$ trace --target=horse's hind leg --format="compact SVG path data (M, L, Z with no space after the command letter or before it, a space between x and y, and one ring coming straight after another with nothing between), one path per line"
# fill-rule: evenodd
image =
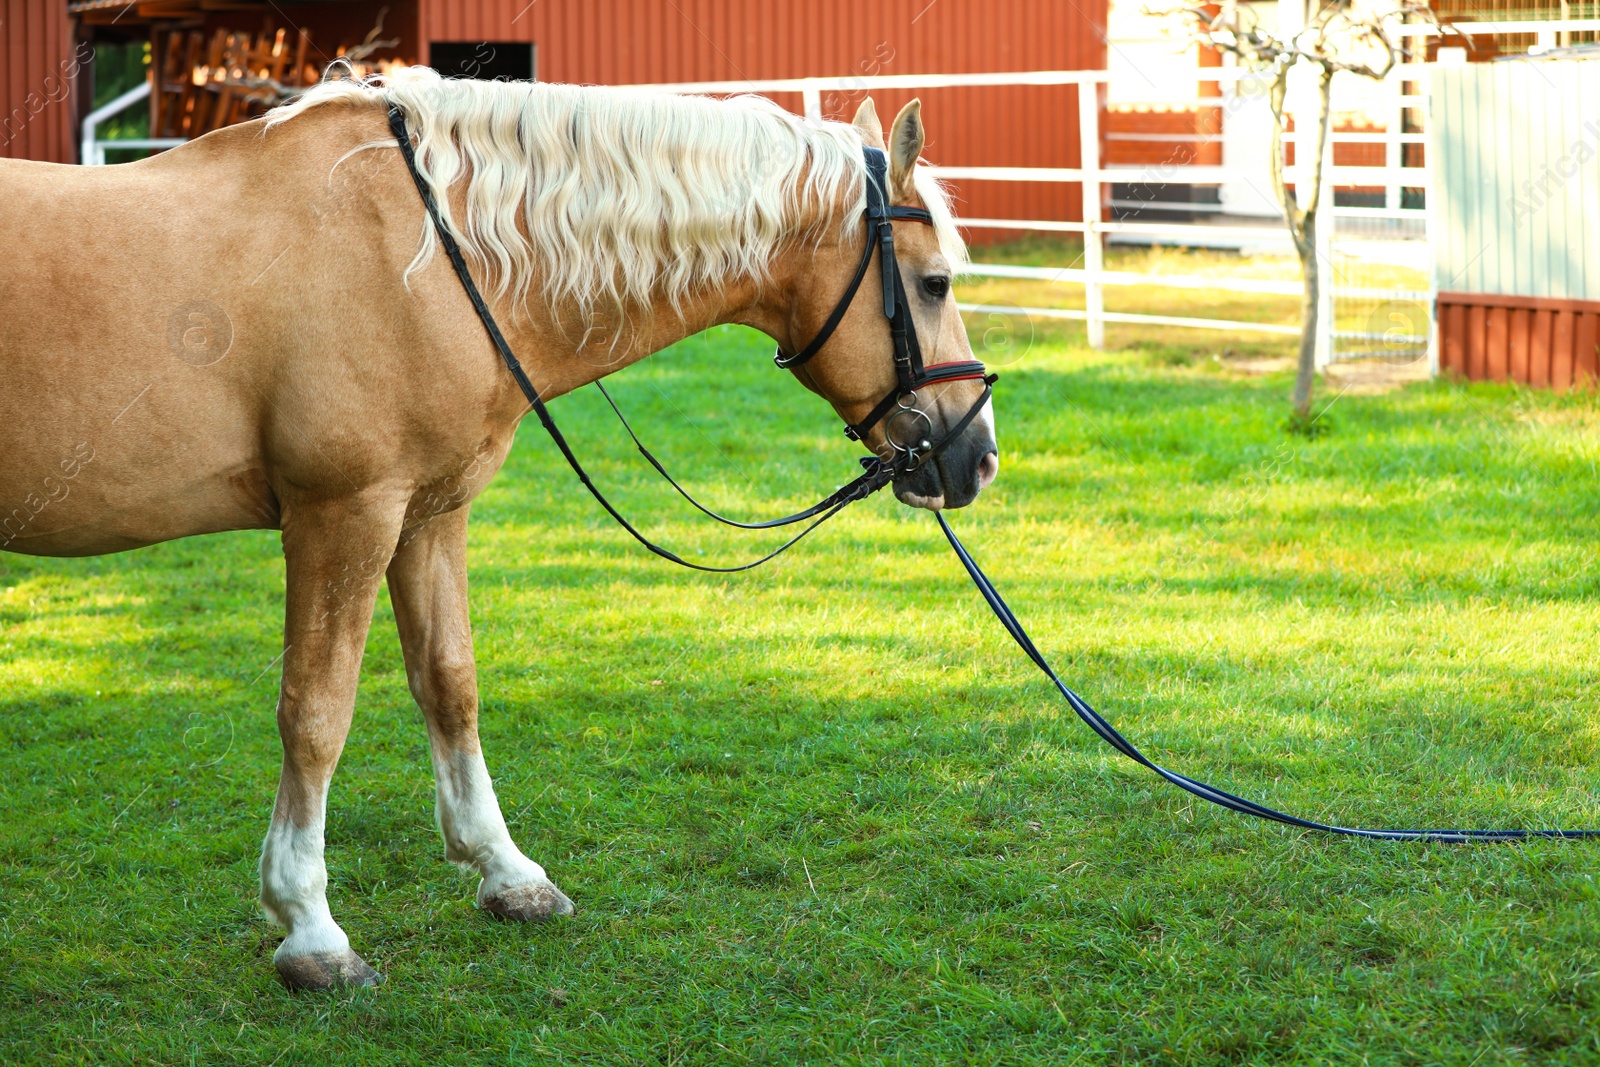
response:
M572 902L552 883L541 866L526 858L510 838L481 753L477 725L478 697L468 604L466 550L467 509L461 509L438 516L403 535L387 574L411 690L427 721L437 786L437 818L448 860L477 871L482 877L477 896L479 907L503 917L526 922L572 912Z
M332 918L326 898L327 874L324 859L324 822L328 788L351 722L361 660L378 585L396 542L406 502L374 491L332 501L283 501L283 543L287 566L285 650L278 719L284 754L276 802L261 861L261 903L269 915L287 927L288 935L273 956L279 975L290 988L328 988L341 985L373 985L382 979L351 949L345 933Z

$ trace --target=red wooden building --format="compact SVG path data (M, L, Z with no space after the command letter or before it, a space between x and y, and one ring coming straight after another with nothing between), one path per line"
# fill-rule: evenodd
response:
M0 157L73 162L85 52L79 52L67 6L62 0L0 0Z
M4 114L28 110L27 97L82 44L150 38L156 62L187 62L174 33L219 40L218 31L285 31L310 38L308 62L317 67L359 42L386 8L381 36L398 42L375 57L432 65L447 73L608 84L756 80L795 77L1104 69L1106 0L803 0L331 0L303 3L221 0L0 0L6 13L5 74L0 79ZM922 89L929 132L928 158L947 166L1077 166L1079 159L1076 87ZM960 188L960 212L971 217L1079 219L1078 191L1073 186L981 181ZM21 134L0 145L0 154L74 161L78 123L92 100L83 84L71 84L67 99L20 126ZM824 114L847 119L864 92L824 93ZM875 92L880 111L891 115L913 92ZM799 94L779 95L778 102L800 111ZM243 116L236 103L227 113L232 121Z

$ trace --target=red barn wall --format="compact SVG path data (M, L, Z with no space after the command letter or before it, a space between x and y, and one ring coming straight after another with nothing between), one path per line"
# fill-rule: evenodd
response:
M540 80L613 84L892 74L1104 69L1106 0L1069 4L1044 0L775 0L760 3L723 0L419 0L418 31L422 63L431 41L500 41L536 44ZM873 96L885 121L913 95L922 96L929 139L924 155L933 163L954 166L1078 166L1080 161L1076 87L1064 86L878 91ZM1078 186L971 180L957 187L959 213L970 217L1080 220ZM824 114L830 118L849 118L864 92L824 94ZM976 230L969 235L979 241L1015 236L1013 231ZM778 102L799 112L799 94L779 94Z
M0 157L59 162L76 162L76 115L78 76L88 71L76 54L74 36L64 0L0 0Z

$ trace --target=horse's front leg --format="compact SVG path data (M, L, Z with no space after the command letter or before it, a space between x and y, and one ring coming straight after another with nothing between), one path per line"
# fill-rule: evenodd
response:
M467 508L437 516L404 534L387 574L411 690L426 719L436 777L438 827L444 839L446 859L479 872L478 906L502 917L523 921L541 920L573 912L572 902L550 881L542 867L524 856L509 836L481 751L477 727L478 695L469 613L466 562Z
M326 897L327 873L324 861L324 824L328 788L351 723L361 660L379 582L392 555L405 509L404 495L368 492L330 501L283 501L283 543L287 568L285 644L278 718L284 761L273 816L261 858L261 902L268 915L287 927L287 937L274 954L274 963L285 984L294 989L377 984L381 977L351 949L347 936L331 916Z

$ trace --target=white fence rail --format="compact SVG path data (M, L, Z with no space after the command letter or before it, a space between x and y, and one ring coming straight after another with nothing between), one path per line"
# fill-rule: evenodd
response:
M185 143L184 138L99 139L98 126L105 121L148 99L151 91L150 83L146 81L90 112L81 123L80 161L86 165L107 165L107 150L133 150L166 149Z
M1243 180L1265 186L1266 175L1237 167L1172 164L1125 166L1105 165L1101 153L1099 89L1110 77L1105 71L1037 71L992 74L872 76L658 84L649 88L681 93L800 93L807 116L820 119L824 92L1027 85L1076 85L1080 112L1080 165L1076 167L935 167L935 174L949 180L1080 184L1086 209L1083 220L962 218L966 228L1053 232L1084 236L1083 266L1040 268L995 264L973 265L970 275L1082 284L1085 308L1021 308L1022 314L1085 321L1090 345L1103 346L1105 323L1118 323L1295 335L1299 327L1224 319L1108 312L1103 305L1106 287L1150 286L1299 297L1304 289L1298 280L1233 279L1106 271L1102 238L1119 236L1179 245L1220 240L1286 242L1284 231L1275 227L1181 222L1118 221L1105 218L1102 188L1109 185L1222 185ZM1381 113L1382 131L1333 132L1326 150L1319 248L1327 278L1320 313L1319 364L1345 354L1367 354L1375 340L1424 352L1436 369L1433 274L1428 246L1433 227L1430 133L1405 127L1408 108L1427 114L1430 64L1403 63L1376 92L1368 84L1358 110ZM1429 289L1341 283L1335 255L1341 240L1334 230L1373 227L1372 236L1352 235L1351 243L1377 244L1386 241L1421 253L1401 257L1424 265ZM1600 31L1600 19L1495 21L1440 27L1426 24L1395 26L1400 37L1534 34L1541 49L1555 47L1567 32ZM1338 329L1341 310L1355 300L1377 305L1374 315L1399 302L1421 312L1412 329L1400 330L1387 318L1388 329ZM1240 85L1254 76L1235 67L1197 68L1195 79L1235 88L1232 96L1196 99L1196 106L1226 109L1238 106ZM1380 166L1336 165L1334 145L1382 145L1384 161ZM1381 189L1383 206L1337 205L1337 188ZM1165 205L1151 202L1148 209L1223 214L1224 207L1189 203ZM1352 82L1336 79L1334 111L1350 110ZM1285 181L1303 180L1307 154L1297 153L1296 165L1285 167ZM1406 145L1423 147L1421 165L1407 166ZM999 306L969 304L963 310L1000 314ZM1178 143L1185 136L1161 134L1150 138ZM1408 190L1420 191L1422 203L1408 202Z
M1010 310L1041 317L1085 321L1089 344L1103 347L1106 323L1297 335L1299 327L1214 318L1109 312L1104 305L1106 287L1149 286L1298 297L1303 291L1298 280L1179 276L1105 270L1103 245L1107 237L1180 245L1224 240L1287 241L1281 227L1105 219L1105 186L1265 184L1265 175L1235 166L1176 164L1121 166L1104 164L1101 152L1101 88L1110 78L1105 70L956 74L914 74L667 83L636 86L675 94L798 93L807 117L821 118L823 93L889 89L968 88L995 86L1075 86L1077 91L1080 159L1077 167L936 166L938 177L959 181L1039 182L1081 186L1082 220L964 218L967 228L1055 232L1082 235L1084 244L1082 267L1041 268L994 264L973 265L971 276L1073 283L1084 287L1084 309L1034 307ZM1342 299L1409 303L1425 307L1425 334L1407 333L1400 341L1424 343L1434 367L1433 291L1340 284L1333 266L1335 220L1367 220L1367 225L1409 223L1413 232L1381 235L1427 246L1435 198L1429 167L1435 155L1427 133L1404 128L1407 108L1427 113L1430 64L1399 64L1375 98L1369 82L1360 110L1383 112L1383 131L1333 133L1324 169L1324 216L1319 251L1336 283L1326 287L1320 316L1319 363L1340 354L1339 340L1396 339L1395 331L1336 330L1336 302ZM1563 33L1600 30L1600 19L1553 21L1511 21L1449 26L1412 25L1397 27L1402 36L1535 34L1543 47L1554 47ZM143 84L91 113L83 122L83 163L105 164L107 150L170 147L182 139L100 140L98 124L146 98L150 88ZM1197 68L1196 80L1233 88L1233 94L1194 101L1201 107L1238 108L1253 75L1236 67ZM1383 145L1383 166L1333 165L1334 144ZM1382 189L1383 207L1336 205L1335 187ZM1153 206L1198 213L1226 211L1224 206L1186 203ZM1295 165L1285 167L1285 180L1292 184L1305 176L1306 153L1298 153ZM1422 166L1404 166L1406 145L1423 145ZM1335 80L1334 111L1340 111L1352 82ZM1426 206L1407 205L1405 190L1420 190ZM996 306L973 304L963 310L999 314ZM1151 136L1176 143L1200 138L1164 134ZM1422 92L1406 92L1408 82Z
M679 93L801 93L807 115L819 119L823 92L1023 85L1077 86L1080 158L1078 167L937 166L932 169L939 178L957 181L1037 182L1081 185L1085 217L1081 220L962 218L964 227L1074 233L1085 238L1082 267L1036 268L974 263L968 275L1075 283L1084 286L1084 310L1029 308L1023 314L1084 321L1089 345L1103 348L1107 323L1148 325L1294 335L1299 327L1214 318L1107 312L1104 301L1106 287L1149 285L1212 291L1297 296L1304 291L1299 281L1155 275L1105 270L1103 237L1120 234L1173 244L1228 237L1260 241L1283 237L1283 231L1263 226L1226 227L1182 222L1160 223L1107 220L1101 188L1113 184L1218 184L1243 177L1262 182L1266 176L1220 166L1178 165L1107 166L1102 162L1100 88L1110 77L1105 70L949 75L907 75L651 84L640 88ZM1419 219L1423 211L1398 209L1399 188L1428 188L1427 175L1416 168L1399 178L1388 167L1325 167L1326 185L1380 185L1396 189L1394 215ZM1205 68L1204 79L1235 83L1251 77L1248 72L1229 68ZM965 312L996 313L990 305L962 304ZM1286 168L1286 179L1292 183L1300 173L1297 165ZM1367 216L1384 209L1353 209ZM1421 98L1400 97L1408 106ZM1334 208L1330 216L1353 210ZM1332 323L1331 308L1322 320ZM1400 152L1390 152L1398 164Z

